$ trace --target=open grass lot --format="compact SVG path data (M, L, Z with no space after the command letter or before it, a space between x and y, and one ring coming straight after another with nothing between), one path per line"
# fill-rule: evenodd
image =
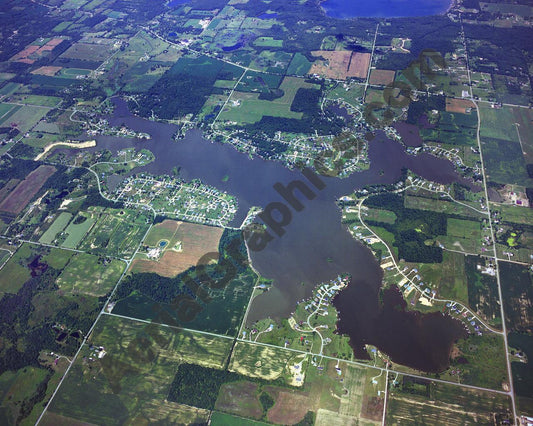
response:
M286 71L287 75L306 76L312 65L312 64L302 53L297 52L293 57Z
M357 84L353 84L346 88L341 84L338 84L335 88L330 91L327 96L330 99L342 99L348 103L353 106L361 106L362 108L361 102L364 90L364 85Z
M100 209L95 209L90 213L95 216L100 213L97 222L80 246L80 249L89 251L98 254L104 254L125 257L131 257L136 249L149 226L148 221L149 220L145 213L132 210L120 210L107 208L103 211Z
M224 229L214 227L170 220L165 221L152 227L144 242L146 249L157 248L162 241L166 243L158 260L149 260L145 253L139 253L132 264L131 272L154 272L165 277L174 277L180 273L197 264L198 260L204 255L218 251L218 245Z
M183 362L188 362L216 368L222 367L229 353L231 340L190 333L104 315L98 323L90 339L90 343L96 347L104 346L106 353L101 359L88 345L84 347L80 356L53 402L51 409L53 413L96 424L150 423L159 422L170 424L206 421L208 411L166 401L167 394L178 365Z
M520 224L529 224L533 223L533 209L516 206L508 206L499 204L491 203L491 211L498 212L500 218L502 218L504 222Z
M529 332L533 326L533 309L531 302L533 295L533 281L528 267L523 265L516 264L508 262L500 262L500 273L507 326L511 330L519 332Z
M452 201L415 196L406 194L404 197L404 206L407 208L425 210L463 216L467 218L479 218L486 216L461 204L456 203ZM478 205L474 206L479 209Z
M490 138L486 137L481 139L481 146L483 150L486 174L488 181L506 184L516 184L531 187L533 184L533 179L528 176L526 165L526 161L523 155L522 149L519 143L502 139ZM514 134L517 134L515 129Z
M11 104L5 103L0 103L0 123L2 122L4 118L4 117L16 106Z
M214 411L211 416L211 425L216 426L265 426L269 424L254 420L248 418L244 418L229 414L216 411Z
M47 369L32 366L14 371L7 371L0 375L0 418L3 424L17 424L17 418L20 413L21 404L26 403L36 391L39 385L46 380L48 373Z
M439 264L418 264L419 271L424 283L436 290L438 298L459 301L464 304L468 304L468 286L465 271L464 255L447 251L443 251L443 262Z
M95 224L96 220L91 213L83 212L79 212L77 216L71 221L64 231L63 231L66 237L61 245L67 248L76 248L80 242L91 228Z
M260 120L264 116L269 116L291 118L299 119L304 115L300 112L294 112L289 109L299 88L313 88L315 85L305 82L304 79L293 77L285 77L279 87L284 93L283 97L270 101L259 99L259 93L234 92L230 100L223 111L220 115L219 119L225 121L234 121L238 123L254 123Z
M513 110L508 107L503 107L499 109L495 109L484 103L479 104L479 112L481 116L481 129L480 134L482 138L484 137L507 140L519 143L519 141L515 124L516 120L513 114Z
M62 232L66 227L72 218L72 214L67 212L61 212L59 215L50 226L43 234L40 238L39 242L47 244L51 244L56 237L58 233Z
M40 256L40 261L58 270L64 268L71 256L72 252L55 248L51 248L41 249L36 245L24 243L15 253L4 266L1 270L0 277L0 294L5 292L10 293L16 293L27 280L31 278L31 269L28 265L38 256Z
M504 390L507 380L507 376L503 340L500 336L493 333L485 333L481 336L471 334L467 339L460 340L456 345L458 350L452 357L451 366L446 373L447 379L452 380L457 380L458 375L462 384L464 383L487 388ZM454 376L449 374L453 371L457 372Z
M481 254L482 250L481 230L481 226L480 222L475 221L451 218L447 218L447 236L438 236L438 242L448 249L461 251L467 253Z
M121 275L125 266L124 262L117 260L105 260L97 256L83 253L79 253L74 256L58 278L57 283L62 292L66 292L81 293L99 297L106 295L114 287Z
M364 220L368 220L385 223L392 224L396 221L396 216L394 212L382 209L367 208L369 209L364 209L362 213Z
M47 165L42 165L27 175L25 179L18 184L2 201L0 204L0 210L16 215L20 213L37 193L49 177L53 175L56 170L55 167Z
M272 37L259 37L255 40L254 41L254 45L260 47L277 47L281 48L283 45L283 40L275 39Z
M59 97L51 96L17 94L10 97L10 102L25 103L23 104L37 106L54 107L58 105L61 100Z
M533 156L533 111L527 108L513 108L512 110L513 112L515 127L519 137L519 142L521 143L521 147L525 156L526 154L530 163Z
M31 272L27 265L32 254L31 246L28 244L23 244L16 252L0 271L0 293L16 293L31 276Z
M398 384L389 389L386 420L386 425L413 424L438 425L498 424L512 415L509 396L462 388L456 386L399 376L396 380Z

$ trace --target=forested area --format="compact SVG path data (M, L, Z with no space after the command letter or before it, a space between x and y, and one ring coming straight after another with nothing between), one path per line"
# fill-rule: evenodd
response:
M403 206L403 197L397 194L387 193L369 197L365 202L365 206L372 207L381 208L392 211L396 214L397 218L393 224L390 224L369 220L365 222L370 225L383 227L394 235L394 241L393 245L398 248L398 257L408 262L435 263L442 263L442 249L434 243L430 245L426 245L426 240L434 238L439 235L446 235L447 229L447 218L445 214L436 212L408 209Z

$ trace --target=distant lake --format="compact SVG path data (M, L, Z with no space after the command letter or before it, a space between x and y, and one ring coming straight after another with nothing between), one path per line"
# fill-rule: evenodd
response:
M403 17L426 16L436 15L445 13L452 4L452 0L325 0L321 5L329 17L344 19L359 17Z

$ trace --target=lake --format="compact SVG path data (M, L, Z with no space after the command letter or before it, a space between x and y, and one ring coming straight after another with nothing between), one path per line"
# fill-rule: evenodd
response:
M436 15L445 13L449 9L452 4L452 0L350 0L324 0L321 5L327 15L333 18L346 19L358 17L403 17L426 16Z
M158 175L170 173L174 167L181 167L180 176L186 180L197 178L237 197L240 206L231 225L239 227L251 206L265 206L272 202L285 202L272 186L277 182L285 186L295 180L300 180L313 189L316 198L309 200L300 196L304 209L298 212L292 210L292 219L285 229L285 235L275 238L263 250L250 253L254 268L264 276L274 281L273 289L255 298L249 312L248 323L267 317L278 319L289 316L299 300L310 297L316 284L332 279L342 273L351 273L352 279L348 286L336 296L334 303L339 312L339 329L350 337L355 354L361 358L367 356L363 348L365 344L372 344L383 350L395 361L426 371L439 371L447 367L449 355L453 342L464 335L464 328L460 322L440 314L424 314L409 312L399 306L403 299L391 289L379 303L382 275L382 271L370 250L353 238L341 221L341 212L336 203L339 198L369 184L385 184L395 182L405 167L430 180L446 184L456 181L468 183L457 174L449 161L426 154L409 155L401 144L389 139L380 131L369 144L370 169L344 179L320 177L326 186L321 190L313 188L299 170L289 170L280 163L250 157L235 150L232 146L210 142L198 131L190 131L184 139L175 142L172 138L177 126L148 121L131 115L123 103L119 102L111 122L114 126L123 123L134 130L152 134L151 140L128 139L104 136L98 136L96 149L106 148L115 151L128 147L145 148L154 152L155 161L134 171L138 173L143 171Z

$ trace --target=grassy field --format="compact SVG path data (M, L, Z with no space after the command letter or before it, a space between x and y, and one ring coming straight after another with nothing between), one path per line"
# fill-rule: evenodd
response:
M529 225L529 224L533 223L533 209L520 207L516 206L508 206L497 204L491 203L491 211L498 212L502 219L506 222Z
M463 205L451 201L408 195L404 195L404 206L408 208L440 212L462 216L469 218L478 218L486 216ZM477 205L476 208L480 208Z
M447 218L447 236L438 236L438 242L448 249L462 251L468 253L481 254L482 243L481 236L481 226L480 222L475 221L451 218Z
M114 259L109 261L105 261L97 256L83 253L79 253L74 256L58 278L57 283L61 290L65 292L80 293L98 297L104 296L114 287L121 275L125 266L124 262Z
M23 133L27 132L29 130L49 112L49 108L36 106L29 106L25 105L9 116L9 122L15 124L20 132ZM6 119L4 116L4 122Z
M277 39L272 38L274 37L259 37L255 40L254 41L254 45L260 47L277 47L281 48L283 45L283 40Z
M1 270L0 277L0 292L5 293L16 293L31 276L29 268L26 266L32 255L31 245L27 244L23 244L5 265Z
M14 102L23 103L29 105L39 106L54 107L62 100L58 97L53 96L31 95L18 95L18 94L11 97L11 101Z
M58 233L62 232L66 227L72 218L72 214L67 212L61 212L59 216L55 219L51 226L46 230L40 238L39 242L47 244L51 244L56 237Z
M468 286L465 271L464 254L445 251L443 253L443 262L439 264L418 264L420 274L424 282L436 290L438 298L460 301L464 304L468 305Z
M396 216L394 212L386 210L380 209L369 208L365 210L364 209L362 214L364 217L364 221L368 220L385 223L392 224L396 221Z
M32 366L14 371L7 371L0 375L0 410L2 414L0 418L3 418L4 424L17 424L17 419L22 405L27 404L29 400L37 390L38 386L45 381L48 373L46 369Z
M484 103L479 103L479 109L481 117L481 128L480 133L482 138L485 137L508 140L519 143L517 132L515 125L516 120L513 114L513 110L508 107L503 107L499 109L495 109Z
M216 426L265 426L269 424L254 420L248 418L244 418L229 414L216 411L214 411L211 416L211 425Z
M224 121L234 121L240 123L254 123L260 120L264 116L269 116L290 118L294 118L298 119L302 117L302 113L290 111L290 107L299 88L313 88L314 84L306 83L303 79L295 77L285 77L279 88L285 93L282 97L272 101L260 100L258 93L235 92L222 113L219 118Z
M289 75L303 76L307 75L307 74L310 69L312 64L304 55L300 53L296 53L293 57L286 72L288 76Z
M15 105L4 103L0 103L0 122L2 122L4 116L6 116L15 106Z
M71 258L75 254L71 251L58 248L48 248L44 249L40 248L36 245L32 245L32 248L35 250L39 249L41 256L41 261L45 262L51 267L58 270L62 270L67 264Z
M91 213L83 212L79 212L73 221L71 221L64 231L67 236L62 245L67 248L76 248L80 242L91 228L96 221ZM74 223L78 221L79 219L80 223Z
M161 422L167 424L198 422L206 422L208 411L166 401L168 390L178 365L183 362L189 362L216 368L221 368L225 362L231 346L231 340L174 330L104 315L95 328L89 342L94 347L85 346L80 357L65 380L51 407L51 412L83 421L99 424L122 424L129 419L136 419L140 422L149 423ZM95 349L101 346L105 348L106 355L99 358Z

